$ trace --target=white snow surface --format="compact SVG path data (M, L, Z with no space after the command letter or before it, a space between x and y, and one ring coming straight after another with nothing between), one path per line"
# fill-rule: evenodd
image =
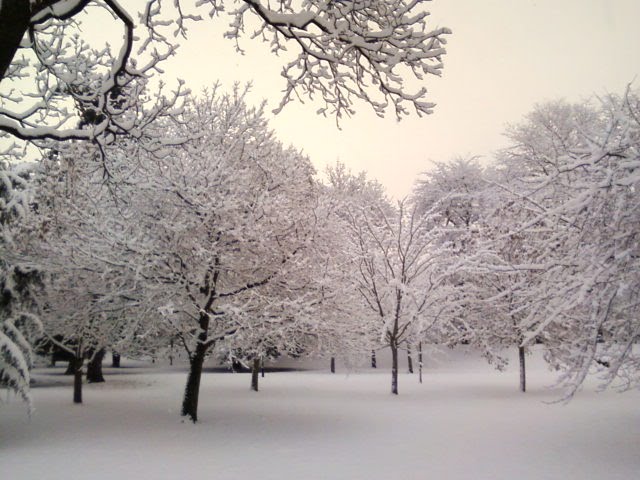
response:
M328 370L269 373L261 381L261 392L250 392L248 374L205 373L202 380L198 424L183 422L178 412L186 375L183 369L155 368L127 365L120 369L106 369L107 384L85 385L83 406L71 404L71 379L62 375L63 367L36 370L34 377L39 386L32 389L36 411L29 421L23 404L11 399L0 404L0 478L10 480L51 479L246 479L364 479L371 480L474 479L511 480L634 479L640 470L640 393L595 392L590 383L568 404L547 404L559 398L559 391L547 388L554 378L538 357L529 357L528 393L519 394L517 363L504 373L497 372L477 357L452 353L425 368L424 383L419 385L417 373L400 375L400 396L391 396L388 369L368 369L330 374Z

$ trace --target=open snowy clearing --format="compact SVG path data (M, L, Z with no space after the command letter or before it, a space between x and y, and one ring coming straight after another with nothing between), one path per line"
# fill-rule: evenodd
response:
M614 392L596 393L588 387L567 405L544 403L558 399L558 392L547 388L554 378L537 358L530 359L529 392L523 395L517 391L517 367L500 374L475 357L458 357L425 370L424 383L420 386L417 375L401 374L399 397L389 395L389 371L384 369L332 374L325 371L268 373L258 393L249 391L249 374L208 373L203 376L198 425L182 421L178 410L186 377L184 371L149 368L106 369L108 383L85 386L83 406L72 405L70 379L62 375L63 368L38 370L35 377L40 387L33 389L36 412L30 421L23 406L13 399L0 405L0 479L61 479L264 479L634 479L640 470L640 417L638 392L619 394Z

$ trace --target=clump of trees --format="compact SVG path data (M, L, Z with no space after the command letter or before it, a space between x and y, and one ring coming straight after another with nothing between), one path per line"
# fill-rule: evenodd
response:
M521 391L526 391L526 354L533 344L540 343L551 366L563 370L560 379L570 399L591 372L600 374L603 384L629 388L638 384L639 292L640 99L633 91L580 105L556 102L538 106L522 122L507 129L511 143L488 167L473 158L439 164L419 180L411 197L392 203L379 185L338 165L328 171L328 182L319 182L309 160L295 149L282 147L268 127L263 108L247 106L243 88L224 95L216 88L196 98L180 83L174 92L151 91L148 77L177 47L167 28L183 33L202 7L219 16L224 2L174 2L171 8L149 1L141 18L144 34L134 38L132 16L114 1L0 1L0 136L0 312L0 382L29 402L29 370L34 339L42 337L73 357L74 401L81 402L83 362L99 362L107 348L126 355L161 354L181 348L190 362L181 414L197 422L200 378L207 357L226 355L253 365L255 391L258 365L265 357L286 354L362 355L387 346L392 352L391 392L398 394L398 353L426 343L473 345L500 369L506 364L505 348L518 349ZM234 3L228 36L238 41L251 23L276 52L293 43L299 50L285 67L286 88L280 109L299 91L322 99L324 112L340 117L353 111L353 101L364 100L380 115L390 109L398 116L431 112L424 90L407 91L402 78L440 73L446 29L429 30L418 2L312 2L301 12L289 1L276 2L278 8L247 0ZM95 3L123 26L120 51L65 41L77 28L88 5ZM23 102L14 80L28 76L35 81L28 105ZM43 157L29 168L15 163L36 147Z
M29 210L16 184L13 165L25 158L37 158L42 151L47 171L39 182L48 182L31 208L39 214L33 224L22 231L21 244L15 243L3 217L0 247L3 293L2 381L25 397L28 387L29 344L24 333L27 324L38 324L37 318L14 320L19 301L30 305L30 311L59 319L55 331L46 332L51 342L76 358L76 364L107 346L134 345L138 351L163 349L162 343L151 345L151 338L164 338L147 318L157 316L157 306L139 301L143 270L132 272L130 258L139 258L148 244L140 227L150 222L149 218L140 219L135 243L123 218L135 218L130 206L147 194L147 213L158 205L158 220L170 214L174 201L191 202L190 193L177 200L171 196L172 182L194 179L196 203L181 205L198 223L203 192L210 193L207 175L222 169L214 164L250 142L241 130L265 136L263 127L250 131L256 125L216 124L216 134L194 123L199 114L204 122L209 97L196 106L181 82L170 92L162 82L152 88L150 79L161 71L162 62L174 54L190 23L228 14L229 29L225 36L235 41L239 53L245 32L268 43L274 52L293 51L283 69L285 90L278 111L296 96L313 96L323 101L322 113L339 117L352 114L357 100L370 105L379 116L390 110L399 118L410 113L430 113L434 105L427 100L424 86L412 90L403 80L441 74L447 28L430 29L419 1L348 3L321 0L302 5L285 0L264 6L260 1L177 1L169 4L148 0L137 13L113 0L20 0L0 3L0 167L3 208ZM275 263L288 264L309 246L310 228L295 229L294 220L285 236L297 235L298 247L278 245L280 252L267 255L272 268L254 269L254 280L234 278L235 290L224 290L225 297L245 296L247 292L277 281ZM278 197L285 189L265 171L261 183L248 186L254 196L224 207L229 215L235 207L241 217L256 213L261 201ZM16 292L15 272L34 278L44 276L50 292L57 290L59 295L36 303L27 300L26 287ZM282 162L297 165L289 173L304 176L305 162L298 153L277 147L269 140L267 145ZM199 288L214 293L203 317L215 313L219 291L210 272ZM92 24L112 24L115 38L104 40L94 38ZM244 181L232 186L230 175L225 182L218 179L220 195L238 193ZM206 240L222 242L241 231L234 227ZM209 141L211 166L194 152ZM212 145L224 132L230 138L237 134L237 144ZM29 264L29 248L44 261L34 269ZM285 233L268 230L262 232L279 242ZM182 172L166 162L170 158L184 162ZM156 271L155 281L167 284L167 277ZM259 163L250 173L255 181L261 172ZM150 187L170 189L161 196ZM263 153L244 158L246 162L257 160ZM79 240L91 248L73 248ZM132 309L136 309L136 321L129 322ZM69 193L73 201L60 196L61 190ZM326 303L330 289L325 285L323 295ZM131 187L135 182L140 188L133 196ZM150 171L153 160L158 162L156 171ZM257 255L252 245L243 250ZM137 170L141 158L145 159L144 168ZM47 257L58 248L62 254ZM152 175L150 185L142 175ZM168 234L178 241L175 231Z
M459 286L457 298L464 307L449 325L458 328L500 368L505 364L504 347L515 346L519 352L521 391L526 389L525 353L533 344L540 343L551 366L562 371L559 382L566 388L565 399L571 398L591 372L600 375L603 388L612 385L626 389L638 384L638 355L634 347L639 340L638 305L638 242L640 211L637 194L639 177L640 104L636 93L628 91L622 96L611 95L585 104L553 102L537 106L522 122L507 129L512 145L500 152L492 165L482 168L474 159L441 165L416 187L418 201L440 199L443 221L457 244L452 256L457 266L453 277Z

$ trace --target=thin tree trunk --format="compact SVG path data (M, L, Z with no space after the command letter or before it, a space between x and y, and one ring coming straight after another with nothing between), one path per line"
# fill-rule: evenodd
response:
M260 358L254 358L253 360L252 367L251 386L251 390L258 392L259 390L259 377L260 363Z
M419 377L419 383L423 383L422 371L423 373L423 359L422 342L419 342L418 347L418 357Z
M331 373L335 373L335 357L331 357L330 363L330 367Z
M391 386L391 393L397 396L398 392L398 351L397 344L393 340L390 344L392 356L392 369L391 373L392 377Z
M264 378L265 376L265 362L263 357L261 360L261 377Z
M377 363L376 354L375 350L372 350L371 353L371 368L377 368Z
M112 352L112 367L116 368L120 368L121 357L120 354L116 353L117 352Z
M173 357L174 347L174 342L173 337L170 341L170 347L169 362L171 367L173 365L174 355Z
M69 363L73 363L74 373L73 402L77 404L82 404L82 371L83 359L82 357L78 358L77 357Z
M102 370L102 365L104 357L106 353L105 349L103 348L96 353L91 361L87 365L87 372L86 374L88 383L100 383L105 381Z
M519 359L520 381L520 392L526 392L526 379L525 356L525 347L519 345L518 349L519 353Z
M408 369L408 373L412 374L414 373L413 368L413 363L411 353L411 349L409 345L407 345L407 351Z

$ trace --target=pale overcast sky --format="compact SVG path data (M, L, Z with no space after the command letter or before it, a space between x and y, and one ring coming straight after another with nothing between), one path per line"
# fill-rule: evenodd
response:
M398 123L392 115L379 120L365 104L357 105L358 115L341 123L342 130L337 130L334 119L318 117L312 105L291 104L271 122L281 140L303 149L311 158L319 170L339 159L354 171L364 170L385 185L392 196L399 197L408 194L417 175L429 167L429 160L446 161L457 155L481 155L489 159L494 151L505 144L502 135L505 123L516 122L538 102L560 98L577 100L609 91L620 93L640 72L640 0L435 0L426 5L432 14L432 27L445 26L454 30L448 41L443 77L426 78L425 84L437 106L433 115L406 119ZM212 22L203 22L191 30L189 37L167 69L167 76L178 75L184 77L193 90L197 90L219 78L228 87L236 79L242 81L252 80L254 101L265 98L275 107L283 84L279 75L280 61L270 55L267 46L244 41L249 53L242 58L234 53L232 42L220 39L220 28L212 29ZM634 84L640 89L640 78Z

